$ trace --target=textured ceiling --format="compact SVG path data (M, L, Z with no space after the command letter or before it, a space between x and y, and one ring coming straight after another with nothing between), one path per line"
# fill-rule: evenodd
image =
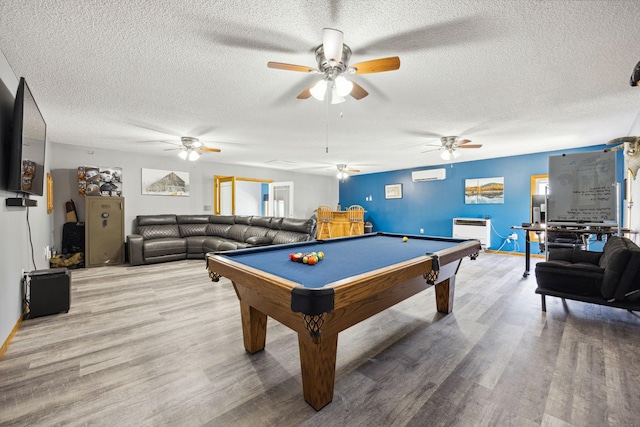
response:
M627 134L640 109L640 88L630 88L628 81L635 64L640 60L640 1L630 1L389 1L287 0L185 1L181 0L133 1L66 1L2 0L0 7L0 47L18 77L25 75L47 121L49 138L53 142L171 156L181 163L166 141L178 142L180 136L195 136L223 152L206 154L199 160L279 168L319 174L335 173L335 164L344 163L365 173L442 164L438 151L423 152L445 135L460 135L484 147L464 150L457 162L598 144ZM268 60L317 67L312 49L322 43L322 27L340 28L353 52L351 63L398 55L402 62L398 71L350 77L370 93L368 97L335 105L295 97L318 76L266 68Z

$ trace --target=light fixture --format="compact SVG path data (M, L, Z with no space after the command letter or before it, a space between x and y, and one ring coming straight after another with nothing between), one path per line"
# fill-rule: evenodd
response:
M323 80L318 81L310 90L311 95L316 99L320 101L323 101L324 99L327 87L327 81L323 79Z
M337 178L341 180L343 180L349 177L348 173L344 171L339 171L337 174Z
M345 98L339 94L339 90L336 86L336 84L334 84L332 88L332 93L331 104L337 104L345 102Z
M458 157L460 155L455 150L449 149L444 151L443 151L440 156L443 160L452 160Z
M323 45L324 55L326 59L332 66L339 62L342 56L344 35L342 31L330 28L323 28Z
M341 98L350 94L353 88L353 83L342 76L338 76L335 80L334 88L335 88L337 93Z
M181 159L186 160L193 161L197 160L200 156L200 154L196 151L191 148L183 148L178 154Z

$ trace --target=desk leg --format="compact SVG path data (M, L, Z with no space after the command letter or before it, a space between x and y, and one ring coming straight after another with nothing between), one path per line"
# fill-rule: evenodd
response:
M525 270L523 274L523 277L527 277L529 275L530 269L530 263L531 245L530 232L525 230Z
M443 313L448 313L452 312L453 308L454 293L455 287L455 274L447 279L435 285L435 291L437 311Z
M240 300L240 302L243 336L246 351L253 354L264 349L266 340L266 334L267 316L263 313L247 304Z
M323 333L318 344L314 343L308 332L305 331L298 334L304 400L318 411L332 401L334 385L337 348L338 334L328 336Z

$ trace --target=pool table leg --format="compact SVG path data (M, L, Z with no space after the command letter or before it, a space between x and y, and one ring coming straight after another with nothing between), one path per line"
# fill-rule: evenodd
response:
M267 315L240 300L240 302L243 336L246 351L253 354L264 349L266 340L266 335Z
M453 308L454 293L455 287L455 274L447 279L435 285L435 291L437 311L443 313L448 313L452 312Z
M304 398L314 409L319 410L332 401L334 385L337 348L338 334L330 335L326 335L323 333L318 343L314 343L313 339L307 331L297 333L298 337Z

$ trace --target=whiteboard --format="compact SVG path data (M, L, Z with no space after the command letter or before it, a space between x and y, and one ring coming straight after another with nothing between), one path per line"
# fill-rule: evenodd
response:
M547 214L547 222L594 223L617 224L617 187L615 179L616 171L616 157L615 152L597 151L553 156L549 156L549 184Z

